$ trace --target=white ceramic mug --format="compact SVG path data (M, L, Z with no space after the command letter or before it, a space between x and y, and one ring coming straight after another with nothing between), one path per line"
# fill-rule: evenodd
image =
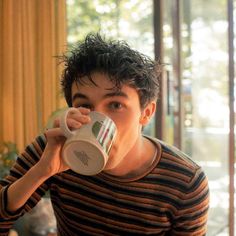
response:
M97 174L102 171L106 164L108 159L109 153L115 138L117 130L115 123L110 118L103 114L98 112L93 111L89 113L91 119L90 123L83 125L78 129L72 131L68 128L66 120L68 113L74 110L79 110L75 108L69 108L64 112L60 118L60 127L64 134L67 139L63 147L62 152L62 157L69 167L74 171L80 174L87 175L93 175Z

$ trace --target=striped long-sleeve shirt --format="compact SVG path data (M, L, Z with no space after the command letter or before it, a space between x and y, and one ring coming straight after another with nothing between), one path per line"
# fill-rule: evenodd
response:
M155 139L152 139L158 150L152 167L143 175L132 179L123 179L102 173L95 176L82 176L70 170L63 172L52 177L39 187L22 208L15 212L8 212L6 208L7 198L7 190L10 185L19 178L38 161L45 147L45 136L39 136L19 157L10 172L10 175L0 182L0 236L8 235L8 232L14 221L37 204L46 191L50 189L50 195L57 222L58 235L65 236L84 235L182 235L200 236L206 234L206 229L207 215L209 204L209 192L207 179L202 169L182 152Z

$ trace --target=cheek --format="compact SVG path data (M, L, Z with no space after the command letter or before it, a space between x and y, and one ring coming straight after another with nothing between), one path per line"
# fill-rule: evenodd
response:
M115 143L115 145L117 149L121 149L122 147L127 148L129 148L130 145L131 147L136 140L141 130L141 127L138 120L131 120L131 122L129 122L126 120L124 120L121 124L117 124L117 135Z
M141 128L140 127L139 122L137 122L127 123L127 120L123 120L125 121L121 123L116 123L118 129L116 138L109 155L110 156L107 167L108 169L113 167L120 163L120 162L127 154L134 145L136 141Z

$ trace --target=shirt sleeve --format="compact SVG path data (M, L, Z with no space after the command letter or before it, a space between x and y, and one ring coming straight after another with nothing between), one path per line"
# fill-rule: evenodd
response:
M25 150L17 159L15 163L11 169L9 175L4 179L0 181L0 236L4 236L7 235L13 224L19 217L23 215L35 206L46 192L49 188L50 184L50 179L41 185L32 195L25 204L21 208L14 212L9 212L6 207L7 205L7 191L10 185L20 178L33 166L37 163L41 156L45 147L46 140L45 136L41 135L36 138L31 144L27 146Z
M207 224L209 205L209 190L207 177L200 167L198 168L195 174L188 185L185 193L181 198L179 204L179 209L173 223L173 227L171 235L180 236L201 236L206 235L207 229Z

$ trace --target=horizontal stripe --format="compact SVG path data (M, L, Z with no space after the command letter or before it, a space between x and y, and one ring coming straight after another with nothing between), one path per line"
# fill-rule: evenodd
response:
M157 140L153 140L156 144L158 149L155 164L151 169L141 176L130 179L121 179L104 174L100 174L95 176L82 176L70 170L64 172L56 175L47 180L43 185L39 187L27 202L23 208L18 210L18 214L28 211L37 203L49 188L52 202L57 222L59 236L88 235L105 235L109 236L114 235L179 235L198 236L206 234L206 225L209 206L209 192L207 179L201 168L186 155L175 148L168 146L164 143ZM0 186L8 186L19 178L30 168L37 162L42 154L46 144L46 140L44 136L38 136L26 149L18 158L8 177L4 180L0 182ZM3 207L0 211L0 236L5 236L18 215L11 215L3 208L7 198L4 194L4 188L0 188L0 203Z

